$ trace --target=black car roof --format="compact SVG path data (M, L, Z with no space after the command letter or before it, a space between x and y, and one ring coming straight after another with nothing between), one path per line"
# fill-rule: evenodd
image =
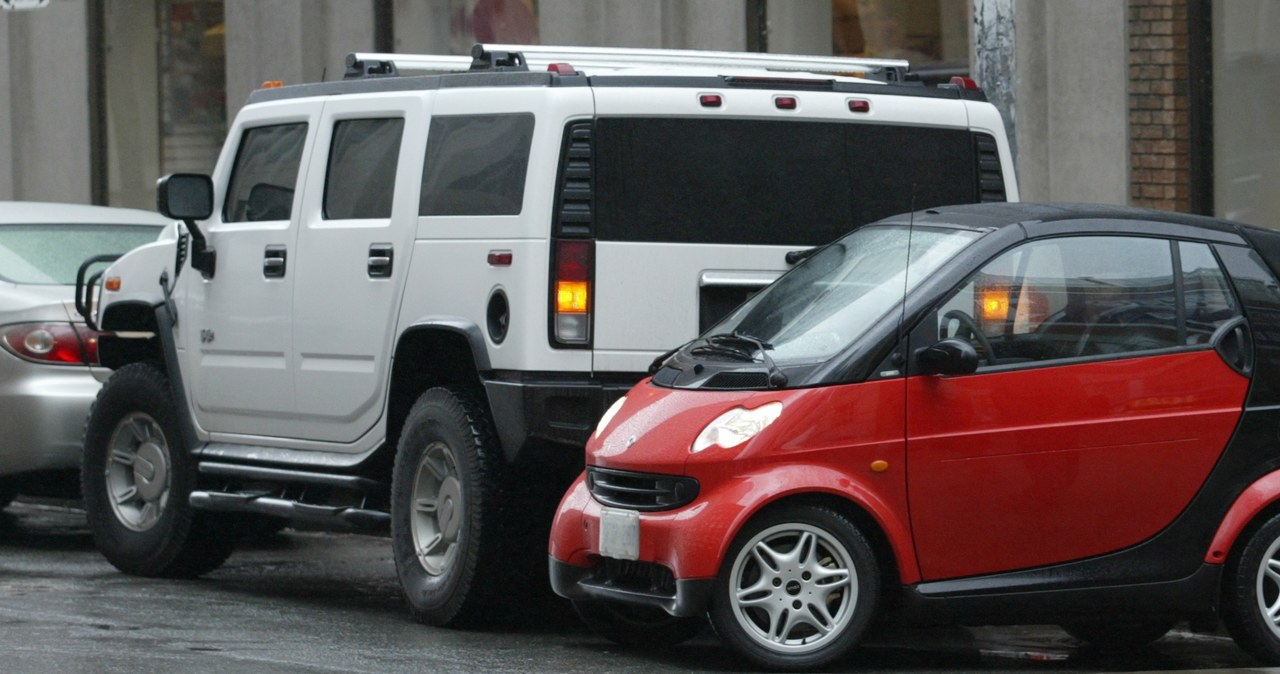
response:
M1203 230L1207 238L1221 238L1212 234L1231 234L1238 238L1247 225L1209 217L1128 206L1078 203L982 203L939 207L891 216L881 221L886 224L908 224L942 226L950 225L979 230L991 230L1037 223L1061 223L1065 221L1094 221L1096 228L1106 229L1105 221L1114 220L1116 232L1134 231L1133 222L1160 223Z

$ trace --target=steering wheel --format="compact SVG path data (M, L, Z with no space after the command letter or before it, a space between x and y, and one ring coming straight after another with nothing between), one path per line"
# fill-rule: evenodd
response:
M973 317L959 309L952 309L944 314L943 319L944 326L952 320L957 321L960 325L954 336L976 341L983 351L983 359L990 365L996 365L997 361L991 344ZM969 337L962 337L961 330L969 333Z

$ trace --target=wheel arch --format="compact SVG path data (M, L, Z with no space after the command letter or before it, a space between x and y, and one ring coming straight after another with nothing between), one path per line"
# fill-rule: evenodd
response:
M1257 479L1239 494L1220 523L1204 558L1205 563L1214 564L1223 564L1238 550L1240 545L1247 543L1250 533L1272 517L1280 512L1280 469Z
M478 326L466 320L453 318L428 318L416 322L398 336L393 355L388 398L387 429L387 445L393 453L404 422L417 398L426 390L439 386L459 390L472 396L489 412L490 407L480 373L491 369L483 334Z
M847 517L866 535L874 550L884 583L894 585L919 581L918 567L908 525L894 514L894 510L874 491L864 487L852 476L832 470L819 472L817 480L811 466L803 476L790 476L791 470L769 476L767 487L758 491L761 499L739 511L727 535L721 543L718 557L723 563L733 542L749 522L764 512L794 504L803 504L827 507Z
M130 363L149 360L164 365L164 352L160 340L164 339L159 326L157 311L161 304L140 300L131 300L109 304L104 308L99 326L107 333L99 338L98 350L100 363L113 371ZM113 333L136 333L140 336L122 336Z

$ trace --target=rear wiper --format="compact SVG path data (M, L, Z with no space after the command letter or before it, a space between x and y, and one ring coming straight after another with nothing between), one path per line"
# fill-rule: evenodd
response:
M749 360L755 360L750 354L739 349L734 349L728 345L733 343L750 345L759 350L768 372L768 382L770 388L780 388L786 385L787 377L777 366L767 351L773 348L772 345L748 334L736 330L730 333L723 333L709 336L705 338L706 344L743 353L747 353Z

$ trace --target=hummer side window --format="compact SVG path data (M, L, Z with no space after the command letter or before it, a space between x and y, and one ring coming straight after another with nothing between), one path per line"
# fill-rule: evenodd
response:
M324 217L329 220L346 219L390 218L399 152L404 123L402 118L342 120L335 124L329 157L324 198Z
M527 113L514 114L438 116L431 119L420 196L420 216L517 215L522 211L523 196L534 126L534 115Z
M1125 353L1170 348L1187 342L1180 335L1177 297L1170 242L1158 239L1095 236L1063 238L1031 242L1007 252L986 265L938 311L938 338L957 336L969 340L978 351L983 366Z
M286 220L290 218L294 192L307 131L305 122L261 127L245 130L240 142L225 199L223 217L224 222L236 222Z

